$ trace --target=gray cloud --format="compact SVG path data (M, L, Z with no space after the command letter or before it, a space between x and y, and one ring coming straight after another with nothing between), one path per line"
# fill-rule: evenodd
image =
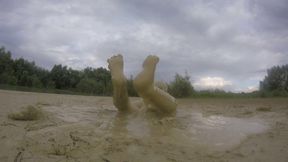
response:
M288 1L284 0L271 1L267 0L255 0L255 1L251 3L252 8L252 12L254 12L257 20L257 24L260 29L264 30L269 31L273 33L283 32L287 34L288 16L287 11L288 13Z
M1 0L0 5L0 44L11 50L15 57L22 57L35 61L40 65L50 69L54 64L61 63L79 69L89 66L96 67L102 66L106 67L106 59L115 54L120 53L124 54L126 75L135 75L140 71L142 62L148 54L157 54L161 59L157 72L157 79L169 81L177 72L183 74L186 70L191 76L191 80L196 83L208 77L217 77L231 83L230 90L243 90L253 86L255 87L265 74L265 69L278 64L284 64L288 62L287 48L288 38L287 19L288 3L284 0L271 1L267 0L257 0L251 1L247 0L231 1L226 0L216 1L209 0L179 1L174 0L160 1L147 0L143 1L130 0L118 1L95 0L72 1L64 0L60 1L14 0Z

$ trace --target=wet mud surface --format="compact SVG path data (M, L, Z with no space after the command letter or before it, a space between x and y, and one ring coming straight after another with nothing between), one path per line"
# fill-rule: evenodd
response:
M73 161L136 162L149 161L162 162L202 161L288 161L288 99L180 99L176 115L168 117L159 116L141 109L129 114L119 114L113 105L111 97L78 96L4 91L0 90L0 161ZM34 121L17 121L9 119L6 115L13 111L20 111L22 106L35 105L41 107L44 115L41 119ZM132 102L141 102L140 98L132 98Z

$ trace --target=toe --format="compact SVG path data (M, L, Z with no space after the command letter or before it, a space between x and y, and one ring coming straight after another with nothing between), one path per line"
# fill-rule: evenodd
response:
M155 56L157 63L158 63L160 59L159 58L159 57L155 55Z
M118 54L117 57L121 59L123 59L123 56L120 54Z

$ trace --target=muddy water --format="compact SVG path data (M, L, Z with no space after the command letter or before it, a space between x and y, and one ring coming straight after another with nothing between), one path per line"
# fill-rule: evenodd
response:
M153 153L168 148L173 152L181 147L183 152L189 152L189 150L197 150L203 153L228 150L238 145L250 135L263 132L269 128L265 121L258 117L246 118L239 118L219 116L204 116L200 113L186 108L178 109L176 117L159 117L152 113L140 111L135 113L123 115L118 113L114 107L104 106L98 108L92 107L67 106L63 105L60 106L48 106L43 108L50 116L49 120L55 125L51 127L48 123L47 127L28 132L27 136L31 139L38 139L50 141L43 144L53 146L43 152L55 152L55 148L53 148L56 144L62 147L71 143L71 131L74 137L83 143L78 147L88 153L93 150L98 152L99 154L106 155L112 159L123 156L123 161L128 156L134 160L149 160L153 159L165 161L165 158ZM69 149L62 153L64 154L75 152L72 155L82 156L77 154L77 149L73 148ZM150 159L147 159L143 153L149 154ZM38 144L33 147L44 148ZM139 157L140 153L144 155ZM60 154L62 154L60 147ZM158 145L162 145L160 148Z
M193 141L194 142L205 147L210 150L217 150L219 151L228 150L239 144L246 138L250 135L265 132L268 128L267 123L262 119L256 117L247 119L243 118L226 117L220 116L215 116L215 115L207 117L203 117L201 113L191 113L191 119L189 123L188 133Z
M287 134L288 130L287 119L287 99L208 99L186 99L180 100L176 116L172 117L159 117L152 113L141 111L127 115L120 115L113 106L111 97L96 97L61 95L17 92L7 91L0 91L0 145L0 161L20 161L24 162L37 161L45 162L55 161L64 162L68 161L131 162L135 161L140 162L210 161L287 161ZM43 108L44 118L36 121L15 121L6 117L11 110L19 111L22 106L31 105L39 105ZM137 102L139 98L133 98L133 102Z
M208 151L223 151L228 150L239 144L246 138L250 135L265 132L268 128L268 123L261 119L257 117L249 118L241 118L218 116L216 115L205 117L201 114L203 113L195 112L179 111L177 117L168 118L164 118L159 120L146 116L147 117L140 116L131 118L127 120L126 125L121 125L127 129L127 133L134 136L141 137L155 138L156 136L160 141L162 137L169 142L173 141L179 144L188 144L199 147L204 148Z

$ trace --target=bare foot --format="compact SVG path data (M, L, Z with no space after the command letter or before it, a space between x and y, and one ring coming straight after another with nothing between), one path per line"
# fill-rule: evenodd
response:
M151 55L147 56L147 57L143 63L143 68L150 67L151 67L155 68L156 66L159 61L159 57L158 57L154 55Z
M149 89L153 88L154 78L155 71L157 63L159 62L159 58L157 56L153 55L149 55L145 60L143 63L143 71L137 75L133 82L135 88L139 94L139 95Z
M108 67L111 72L112 73L114 73L111 75L116 74L123 73L123 56L120 54L116 55L115 55L111 57L111 58L107 60L108 64L109 64Z
M123 69L124 64L123 61L123 56L120 54L112 56L110 59L107 60L108 64L108 68L110 69L112 81L113 89L113 102L115 106L116 107L117 107L120 112L126 112L131 110L131 107L130 102L128 96L126 80L126 77L124 76Z

